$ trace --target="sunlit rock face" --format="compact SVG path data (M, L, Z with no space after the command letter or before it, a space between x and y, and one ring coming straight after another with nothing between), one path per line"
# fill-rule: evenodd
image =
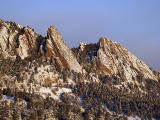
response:
M74 70L76 72L82 72L82 66L78 63L76 58L66 44L58 31L54 26L50 26L48 29L47 33L47 37L45 38L35 32L34 31L34 30L29 27L24 27L20 25L13 22L4 22L0 19L0 54L5 58L10 58L15 61L16 56L22 57L20 58L23 59L27 57L33 56L36 54L40 56L41 57L42 56L48 60L53 61L57 64L62 68L66 68L70 70ZM135 56L131 53L125 48L121 45L115 42L114 42L107 38L100 38L99 44L99 48L97 52L97 67L100 72L100 73L104 74L113 75L119 75L119 74L123 76L128 80L130 81L134 79L140 73L145 77L143 78L148 78L157 80L156 76L153 73L146 64L141 61ZM81 43L80 46L80 51L84 50L86 45L85 43Z
M1 19L0 22L0 53L3 57L7 59L8 57L13 59L13 60L18 56L22 59L24 59L31 56L38 55L41 57L42 56L50 60L54 61L62 68L66 68L72 70L73 70L76 72L80 72L83 70L77 61L76 57L74 56L72 52L67 46L62 37L55 27L51 26L52 27L48 28L47 35L47 37L45 38L35 32L34 31L34 30L29 27L24 27L20 25L13 22L3 22Z
M58 31L54 26L50 26L50 29L49 27L47 33L48 39L46 40L45 47L45 57L50 58L48 59L54 58L55 62L57 62L57 64L59 64L62 68L66 68L70 70L74 70L76 72L82 72L82 68L81 67L77 61L76 57L74 56L72 52L68 47L64 41L62 37Z
M148 78L152 79L157 80L156 76L153 73L145 63L141 61L134 55L121 45L107 38L105 38L101 37L99 43L99 49L97 52L97 66L101 73L111 75L116 75L120 73L122 75L129 81L133 80L139 74L137 73L141 73L144 77L144 78Z
M29 56L33 55L33 52L37 51L37 50L39 46L40 41L42 38L42 36L41 36L35 32L34 31L34 30L29 27L24 27L20 25L13 22L3 22L1 19L0 21L0 52L6 59L7 57L20 56L22 60L23 59Z
M78 50L83 51L84 51L86 44L85 42L80 42L80 49Z

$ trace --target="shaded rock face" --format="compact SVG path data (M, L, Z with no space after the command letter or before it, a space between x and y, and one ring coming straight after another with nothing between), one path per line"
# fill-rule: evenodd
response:
M114 42L107 38L100 38L99 44L99 48L97 52L97 66L100 72L104 74L113 75L121 74L122 75L129 81L133 80L139 74L137 73L141 73L144 78L148 78L152 79L157 80L156 76L153 73L145 63L139 60L136 56L131 53L125 48L121 45L115 42Z
M32 29L28 27L24 27L20 25L13 22L3 22L1 19L0 21L0 52L5 58L9 57L20 56L22 60L23 59L29 56L33 55L33 52L37 51L37 50L39 46L40 40L44 38L38 34Z
M74 56L72 52L68 47L64 41L62 37L55 27L51 26L50 25L50 29L49 27L47 33L48 39L46 39L45 48L45 57L50 58L48 59L54 58L55 62L61 66L62 68L66 68L70 70L74 70L76 72L82 72L82 68L81 67L77 61L76 57Z

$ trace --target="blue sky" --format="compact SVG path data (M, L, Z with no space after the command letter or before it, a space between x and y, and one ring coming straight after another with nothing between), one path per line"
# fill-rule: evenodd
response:
M83 41L89 43L93 43L97 42L101 36L108 37L114 41L116 41L120 43L151 67L155 69L160 71L160 0L78 0L17 0L0 0L0 19L7 21L14 21L25 26L27 25L33 28L37 32L45 36L48 26L52 25L56 26L62 35L65 41L69 47L73 47L78 46L80 41Z

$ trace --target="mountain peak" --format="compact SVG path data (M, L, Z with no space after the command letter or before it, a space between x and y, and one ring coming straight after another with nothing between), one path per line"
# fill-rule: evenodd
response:
M134 55L126 49L126 48L119 44L115 42L114 42L108 38L101 37L99 41L100 46L97 52L97 58L98 66L101 72L106 73L118 75L120 74L124 76L129 81L131 81L136 78L136 77L139 73L139 72L147 79L152 79L157 80L156 76L153 73L145 63L141 61Z

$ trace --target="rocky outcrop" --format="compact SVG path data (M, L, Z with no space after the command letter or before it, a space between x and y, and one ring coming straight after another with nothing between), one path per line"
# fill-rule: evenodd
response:
M6 59L7 57L20 56L22 60L23 59L29 56L33 55L33 52L37 51L39 46L40 40L44 38L43 37L35 32L34 31L34 30L29 27L24 27L20 25L13 22L3 22L1 19L0 21L0 52Z
M16 57L17 56L21 57L21 59L28 57L37 55L39 53L40 56L44 56L52 61L54 61L62 68L66 68L72 70L73 70L76 72L80 72L83 70L77 61L76 57L72 54L72 52L67 46L64 41L62 37L55 27L51 26L52 27L48 28L47 35L49 37L45 38L38 34L32 29L29 27L24 27L20 25L13 22L5 22L1 20L0 21L0 53L3 57L7 59L8 57L13 59L14 61Z
M82 68L73 54L64 41L62 37L58 31L54 26L50 26L48 29L46 38L38 34L32 29L29 27L24 27L20 25L13 22L5 22L1 20L0 21L0 55L1 55L5 58L11 58L11 60L15 60L16 56L18 56L22 59L39 54L40 58L42 55L44 58L53 62L60 66L62 68L66 68L70 70L74 70L76 72L82 72ZM90 54L90 59L91 57L96 55L97 68L101 73L111 75L119 75L123 76L128 80L130 81L135 78L139 73L146 78L154 79L157 80L157 78L153 72L154 71L150 70L148 66L131 53L125 48L121 45L115 42L112 42L110 39L106 38L101 38L99 42L99 49L94 51ZM85 43L80 43L79 52L84 53L85 50L89 51L90 48L87 48Z
M84 51L86 44L87 43L81 42L80 43L80 49L79 49L82 53Z
M122 75L129 81L133 80L139 74L137 73L141 73L142 76L144 76L144 78L148 78L152 79L157 80L157 78L145 63L141 61L134 55L121 45L115 42L114 42L107 38L100 38L99 44L99 48L97 52L97 66L100 72L104 74L113 75L117 75L121 74Z
M46 40L45 47L45 51L44 49L45 57L46 57L50 59L53 58L57 64L58 64L63 68L68 68L70 70L74 70L76 72L82 72L82 68L81 67L77 61L76 57L74 56L72 52L68 47L64 41L62 37L55 27L54 26L50 26L50 29L49 27L47 33L48 39Z

